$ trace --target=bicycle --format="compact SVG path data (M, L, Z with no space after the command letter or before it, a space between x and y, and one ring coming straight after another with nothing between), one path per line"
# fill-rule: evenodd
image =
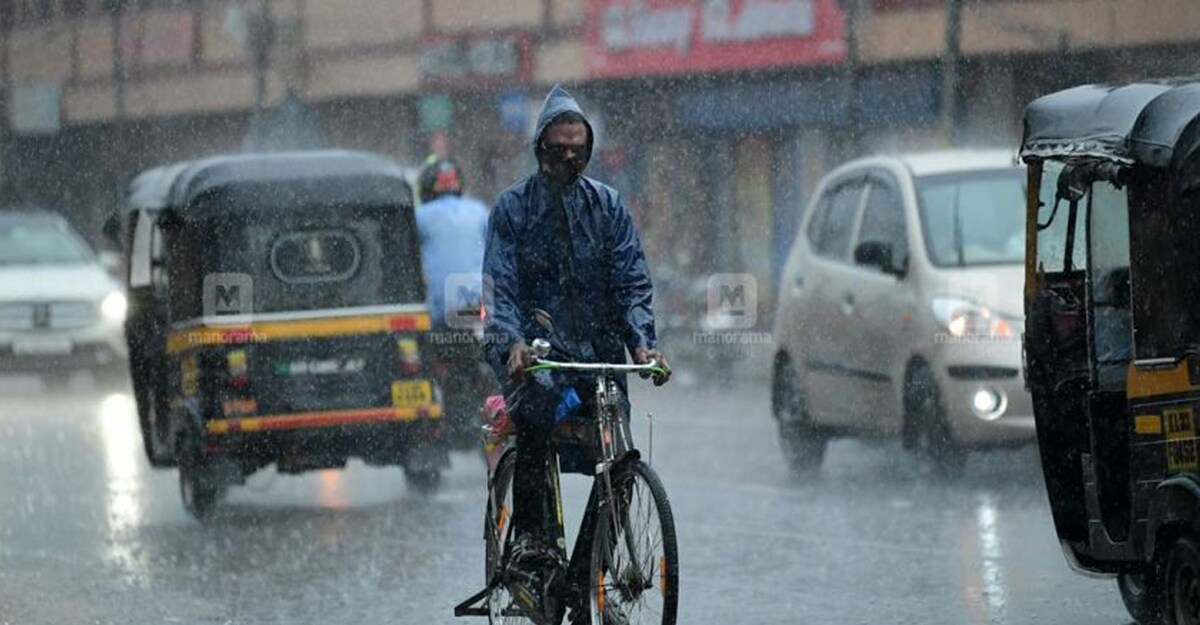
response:
M486 587L456 607L455 616L487 616L490 623L561 623L569 605L573 625L594 624L656 623L675 625L678 600L678 552L674 523L666 492L656 473L633 446L629 421L624 416L615 374L664 374L655 362L639 365L567 362L546 360L551 347L543 338L531 343L538 357L527 373L542 371L587 375L594 378L594 398L591 423L566 427L561 422L552 437L554 451L547 472L549 507L555 518L547 520L559 564L545 581L541 615L529 614L513 595L505 578L513 540L511 529L512 485L516 450L512 441L489 456L488 496L484 522ZM592 486L571 557L567 560L559 475L559 447L565 443L589 442L598 456ZM588 425L594 428L591 439L584 440ZM494 423L486 428L494 436L498 434Z

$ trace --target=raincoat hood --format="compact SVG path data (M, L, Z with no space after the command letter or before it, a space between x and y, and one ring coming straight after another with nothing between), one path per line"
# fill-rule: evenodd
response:
M593 129L576 100L560 85L556 84L547 95L537 119L536 129L533 138L533 145L536 158L541 162L540 148L542 136L547 128L555 118L564 113L574 112L584 117L584 123L587 128L587 144L589 161L594 145L594 133Z

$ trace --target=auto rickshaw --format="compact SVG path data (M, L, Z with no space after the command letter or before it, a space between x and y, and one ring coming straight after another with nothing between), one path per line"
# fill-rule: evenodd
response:
M132 183L126 229L130 309L126 329L131 352L131 372L147 457L153 467L178 467L183 504L195 517L206 518L226 488L273 462L283 474L342 467L353 456L371 465L402 465L410 487L423 492L434 490L449 459L442 426L441 391L425 365L429 323L411 195L400 167L381 157L357 152L321 151L223 156L152 169L141 174Z
M1200 403L1200 79L1177 79L1129 84L1081 86L1042 97L1026 107L1021 158L1028 164L1025 305L1025 376L1032 395L1043 471L1056 531L1068 561L1079 572L1117 578L1119 591L1132 617L1143 623L1200 623L1200 473L1196 445L1196 417Z

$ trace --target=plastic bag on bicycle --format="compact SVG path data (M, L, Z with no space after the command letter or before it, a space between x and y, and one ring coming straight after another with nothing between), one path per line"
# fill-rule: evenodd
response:
M560 403L561 419L556 413L556 424L551 435L558 452L560 471L564 473L575 473L594 476L596 466L602 455L601 445L594 416L594 406L580 400L575 388L567 388L563 394L563 399ZM618 412L617 429L610 433L611 437L608 441L615 456L619 457L634 448L629 418L628 402L622 396L615 407Z
M484 438L484 452L489 471L494 472L515 431L514 425L506 405L504 395L496 394L485 398L482 414L485 433Z
M594 425L591 420L580 414L580 407L584 404L575 389L568 386L563 389L561 398L554 415L555 426L553 436L558 448L561 472L591 474L595 455L589 452L594 444ZM484 444L485 458L490 471L494 471L513 438L515 427L503 395L491 395L486 398L482 412L485 431Z
M555 425L552 436L557 448L561 473L575 473L592 474L595 462L593 450L594 440L594 423L580 412L583 403L574 387L567 386L562 392L562 396L555 413Z

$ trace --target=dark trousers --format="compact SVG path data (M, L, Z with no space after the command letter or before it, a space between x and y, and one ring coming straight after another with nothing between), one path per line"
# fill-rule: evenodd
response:
M513 482L513 523L517 537L530 533L537 537L547 538L546 528L558 512L551 508L548 489L547 469L551 454L551 435L554 425L554 413L561 399L562 387L549 381L547 376L537 376L528 380L513 394L511 415L517 427L517 453Z

